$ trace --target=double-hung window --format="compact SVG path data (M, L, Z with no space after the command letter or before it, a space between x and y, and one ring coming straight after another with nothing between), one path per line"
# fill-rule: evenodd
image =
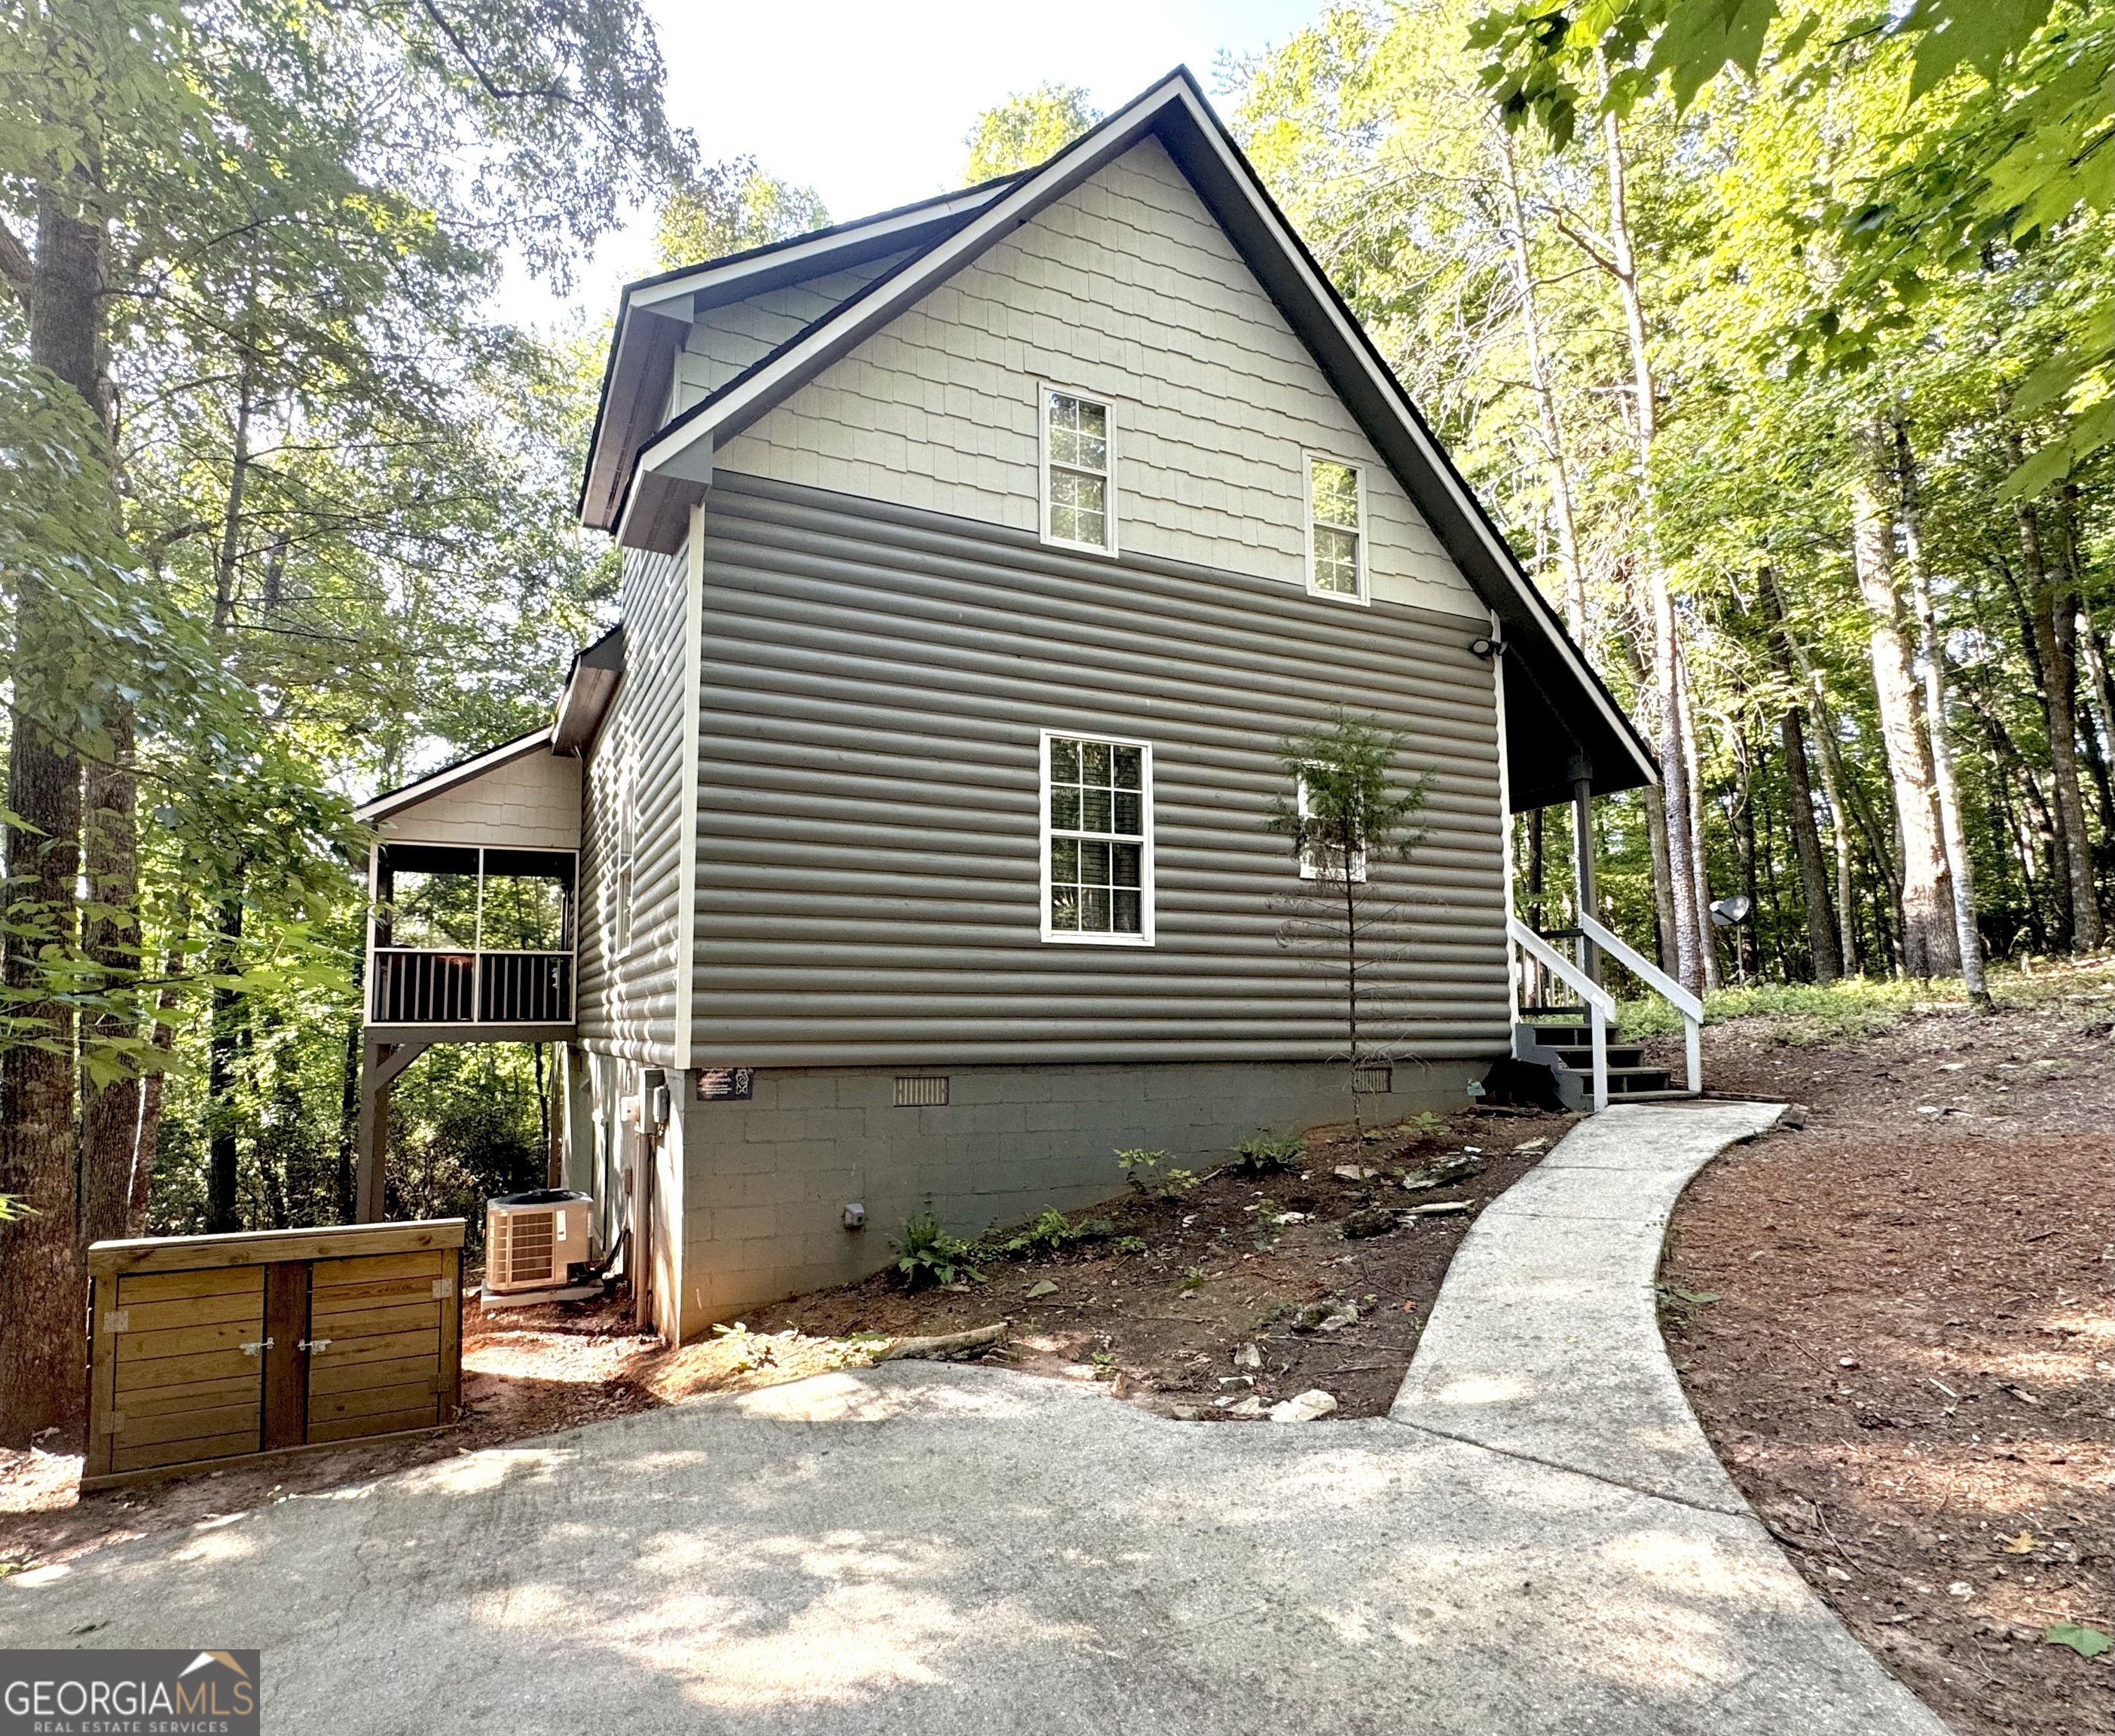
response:
M1041 429L1042 533L1045 541L1113 553L1117 548L1113 474L1113 421L1109 404L1068 390L1046 386L1039 388Z
M1324 879L1341 884L1345 880L1345 850L1316 838L1305 843L1299 857L1299 875L1304 880ZM1298 778L1296 787L1297 815L1303 822L1311 820L1313 814L1310 783L1305 773ZM1366 852L1361 845L1349 851L1349 879L1356 884L1366 881Z
M1358 466L1318 454L1305 457L1308 511L1308 588L1312 594L1364 602L1367 597L1362 477Z
M1044 938L1046 941L1135 945L1151 944L1154 935L1151 750L1146 743L1046 733L1043 737Z

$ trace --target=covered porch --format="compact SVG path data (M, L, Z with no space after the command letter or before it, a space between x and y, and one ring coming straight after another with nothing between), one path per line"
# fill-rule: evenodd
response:
M375 799L357 812L378 834L369 856L369 920L364 969L364 1025L356 1173L357 1212L364 1222L382 1219L391 1085L435 1043L567 1043L575 1036L580 805L580 762L547 728Z

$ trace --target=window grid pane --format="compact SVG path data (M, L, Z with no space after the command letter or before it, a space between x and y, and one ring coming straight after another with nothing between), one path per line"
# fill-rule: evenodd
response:
M1311 583L1317 590L1355 597L1360 595L1359 568L1359 473L1354 466L1324 459L1309 459L1312 561Z
M1054 540L1108 547L1108 411L1105 406L1064 393L1048 393L1044 411L1048 496L1047 503L1049 534Z
M1140 748L1102 742L1053 737L1050 744L1050 927L1053 932L1123 935L1143 935L1144 754Z

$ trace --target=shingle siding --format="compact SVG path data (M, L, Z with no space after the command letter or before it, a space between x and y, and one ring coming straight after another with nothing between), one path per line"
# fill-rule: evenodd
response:
M1119 539L1127 551L1305 586L1304 450L1323 450L1360 463L1366 478L1372 589L1376 598L1465 613L1480 610L1474 595L1304 347L1161 145L1149 138L977 259L717 452L718 467L1032 530L1039 522L1036 382L1040 379L1108 397L1115 409ZM692 343L723 344L717 330Z
M380 822L378 829L384 842L421 842L530 849L572 849L580 843L580 777L578 761L539 749L392 814Z
M1327 975L1279 944L1272 898L1297 887L1285 845L1263 829L1269 799L1286 785L1275 744L1342 703L1406 730L1406 769L1431 774L1426 838L1408 866L1375 864L1375 889L1404 906L1392 957L1374 961L1372 1030L1406 1054L1454 1057L1503 1052L1508 1036L1499 779L1493 670L1466 648L1487 622L1383 603L1351 611L1253 577L1128 556L1117 562L1045 549L1028 534L723 472L705 507L693 1064L824 1065L896 1063L1324 1059L1343 1045L1340 992ZM1152 949L1049 945L1040 939L1038 752L1043 728L1145 738L1155 743L1158 942Z
M682 413L892 268L906 255L901 253L706 310L697 317L676 363L670 417Z

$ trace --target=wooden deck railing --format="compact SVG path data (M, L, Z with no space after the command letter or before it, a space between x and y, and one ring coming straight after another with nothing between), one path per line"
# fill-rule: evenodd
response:
M443 950L377 947L373 953L369 1003L369 1024L567 1024L572 1020L574 956L569 952Z

